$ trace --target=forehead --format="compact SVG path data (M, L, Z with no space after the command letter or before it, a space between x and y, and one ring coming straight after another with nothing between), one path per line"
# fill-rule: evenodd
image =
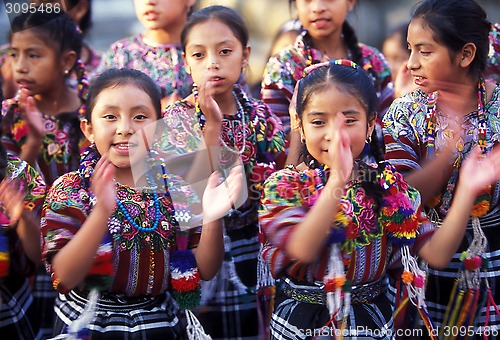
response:
M434 32L424 19L420 18L416 18L411 21L408 27L408 40L412 39L413 40L431 40L436 42Z
M203 45L216 44L224 42L241 43L227 24L223 22L216 18L211 18L204 21L196 24L192 26L187 36L187 47L194 45Z
M366 113L366 110L364 105L358 97L358 96L335 84L331 84L326 87L317 90L311 93L307 102L304 108L305 112L315 111L334 114L339 111L343 111L356 110L356 111Z
M56 48L55 43L49 41L46 35L44 30L40 30L36 28L31 28L16 32L13 32L11 38L11 47L15 48L19 45L37 45L38 48Z

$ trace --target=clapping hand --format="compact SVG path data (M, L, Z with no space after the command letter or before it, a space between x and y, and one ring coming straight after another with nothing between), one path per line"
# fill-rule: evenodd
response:
M19 182L8 179L4 179L0 184L0 204L2 204L8 217L10 222L10 226L16 225L20 218L24 210L24 200L25 194L19 187Z
M107 213L111 214L116 208L116 186L114 181L115 173L115 167L109 160L105 153L97 163L92 176L92 182L91 189L94 194L97 201L96 204L103 208Z
M487 186L500 179L500 147L496 145L493 150L484 156L480 154L482 150L478 147L474 148L463 162L460 171L460 186L462 186L472 195L476 196Z
M218 171L212 173L208 180L207 186L204 191L202 205L203 203L204 223L205 223L219 219L226 215L232 209L238 208L245 200L247 195L246 188L246 181L242 165L237 165L231 169L229 174L225 180L221 183L220 182L221 177Z
M337 112L333 129L332 130L328 149L329 159L329 164L327 164L330 168L331 173L330 177L333 179L337 179L345 183L350 178L353 167L353 156L351 150L350 140L349 136L344 129L346 118L342 112Z
M28 93L25 89L21 89L19 97L19 105L21 118L25 121L28 126L30 132L29 135L30 137L40 139L43 137L45 131L44 130L42 115L36 106L34 97L28 95Z

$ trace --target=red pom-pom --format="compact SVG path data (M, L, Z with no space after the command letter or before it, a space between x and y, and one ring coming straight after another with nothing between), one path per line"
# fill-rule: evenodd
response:
M467 270L472 271L476 270L476 269L480 268L482 261L481 257L477 255L470 258L468 258L464 260L464 265Z
M328 292L334 292L336 287L335 281L334 278L325 278L324 280L325 290Z
M424 277L421 275L416 275L413 280L413 285L418 288L422 288L424 286L425 282Z
M180 292L186 292L194 290L200 286L199 282L200 278L198 271L194 271L193 276L186 278L173 279L171 280L172 286L173 289Z

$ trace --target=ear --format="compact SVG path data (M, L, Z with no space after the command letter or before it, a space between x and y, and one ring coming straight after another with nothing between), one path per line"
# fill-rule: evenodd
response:
M375 120L376 122L375 116L376 118L376 113L374 113L374 117L368 120L367 133L366 139L367 139L372 136L375 126Z
M469 67L469 66L472 62L474 60L477 49L477 48L474 43L466 43L462 49L461 54L460 66L464 68Z
M79 0L78 2L68 13L73 19L76 24L80 25L81 21L83 18L87 13L89 9L89 1L87 0Z
M196 0L188 0L186 6L187 4L188 9L189 8L193 7L196 3Z
M82 119L80 122L80 127L86 138L92 143L94 142L94 138L92 126L90 122L89 123L87 119Z
M249 59L251 52L251 47L252 46L248 45L243 49L242 67L242 68L246 68L249 64Z
M64 72L72 70L76 62L77 56L76 52L74 51L68 51L63 54L63 55L61 64L63 68L63 72Z

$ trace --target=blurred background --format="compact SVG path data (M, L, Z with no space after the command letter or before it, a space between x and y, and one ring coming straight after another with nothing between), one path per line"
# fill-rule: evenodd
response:
M223 5L234 8L242 14L246 21L251 33L250 43L252 47L252 55L250 61L250 69L247 75L249 82L253 83L260 80L265 65L269 56L272 40L274 36L284 22L296 18L296 13L289 5L289 0L198 0L197 8L215 4ZM350 13L348 20L355 29L360 41L379 48L385 35L395 26L408 21L412 7L420 0L358 0L355 10ZM111 43L126 36L140 32L142 28L141 24L137 21L132 0L92 0L92 16L93 26L86 38L90 45L101 51L105 51ZM476 0L485 9L491 22L500 22L500 0ZM10 29L3 0L0 4L0 44L7 42L8 33Z

